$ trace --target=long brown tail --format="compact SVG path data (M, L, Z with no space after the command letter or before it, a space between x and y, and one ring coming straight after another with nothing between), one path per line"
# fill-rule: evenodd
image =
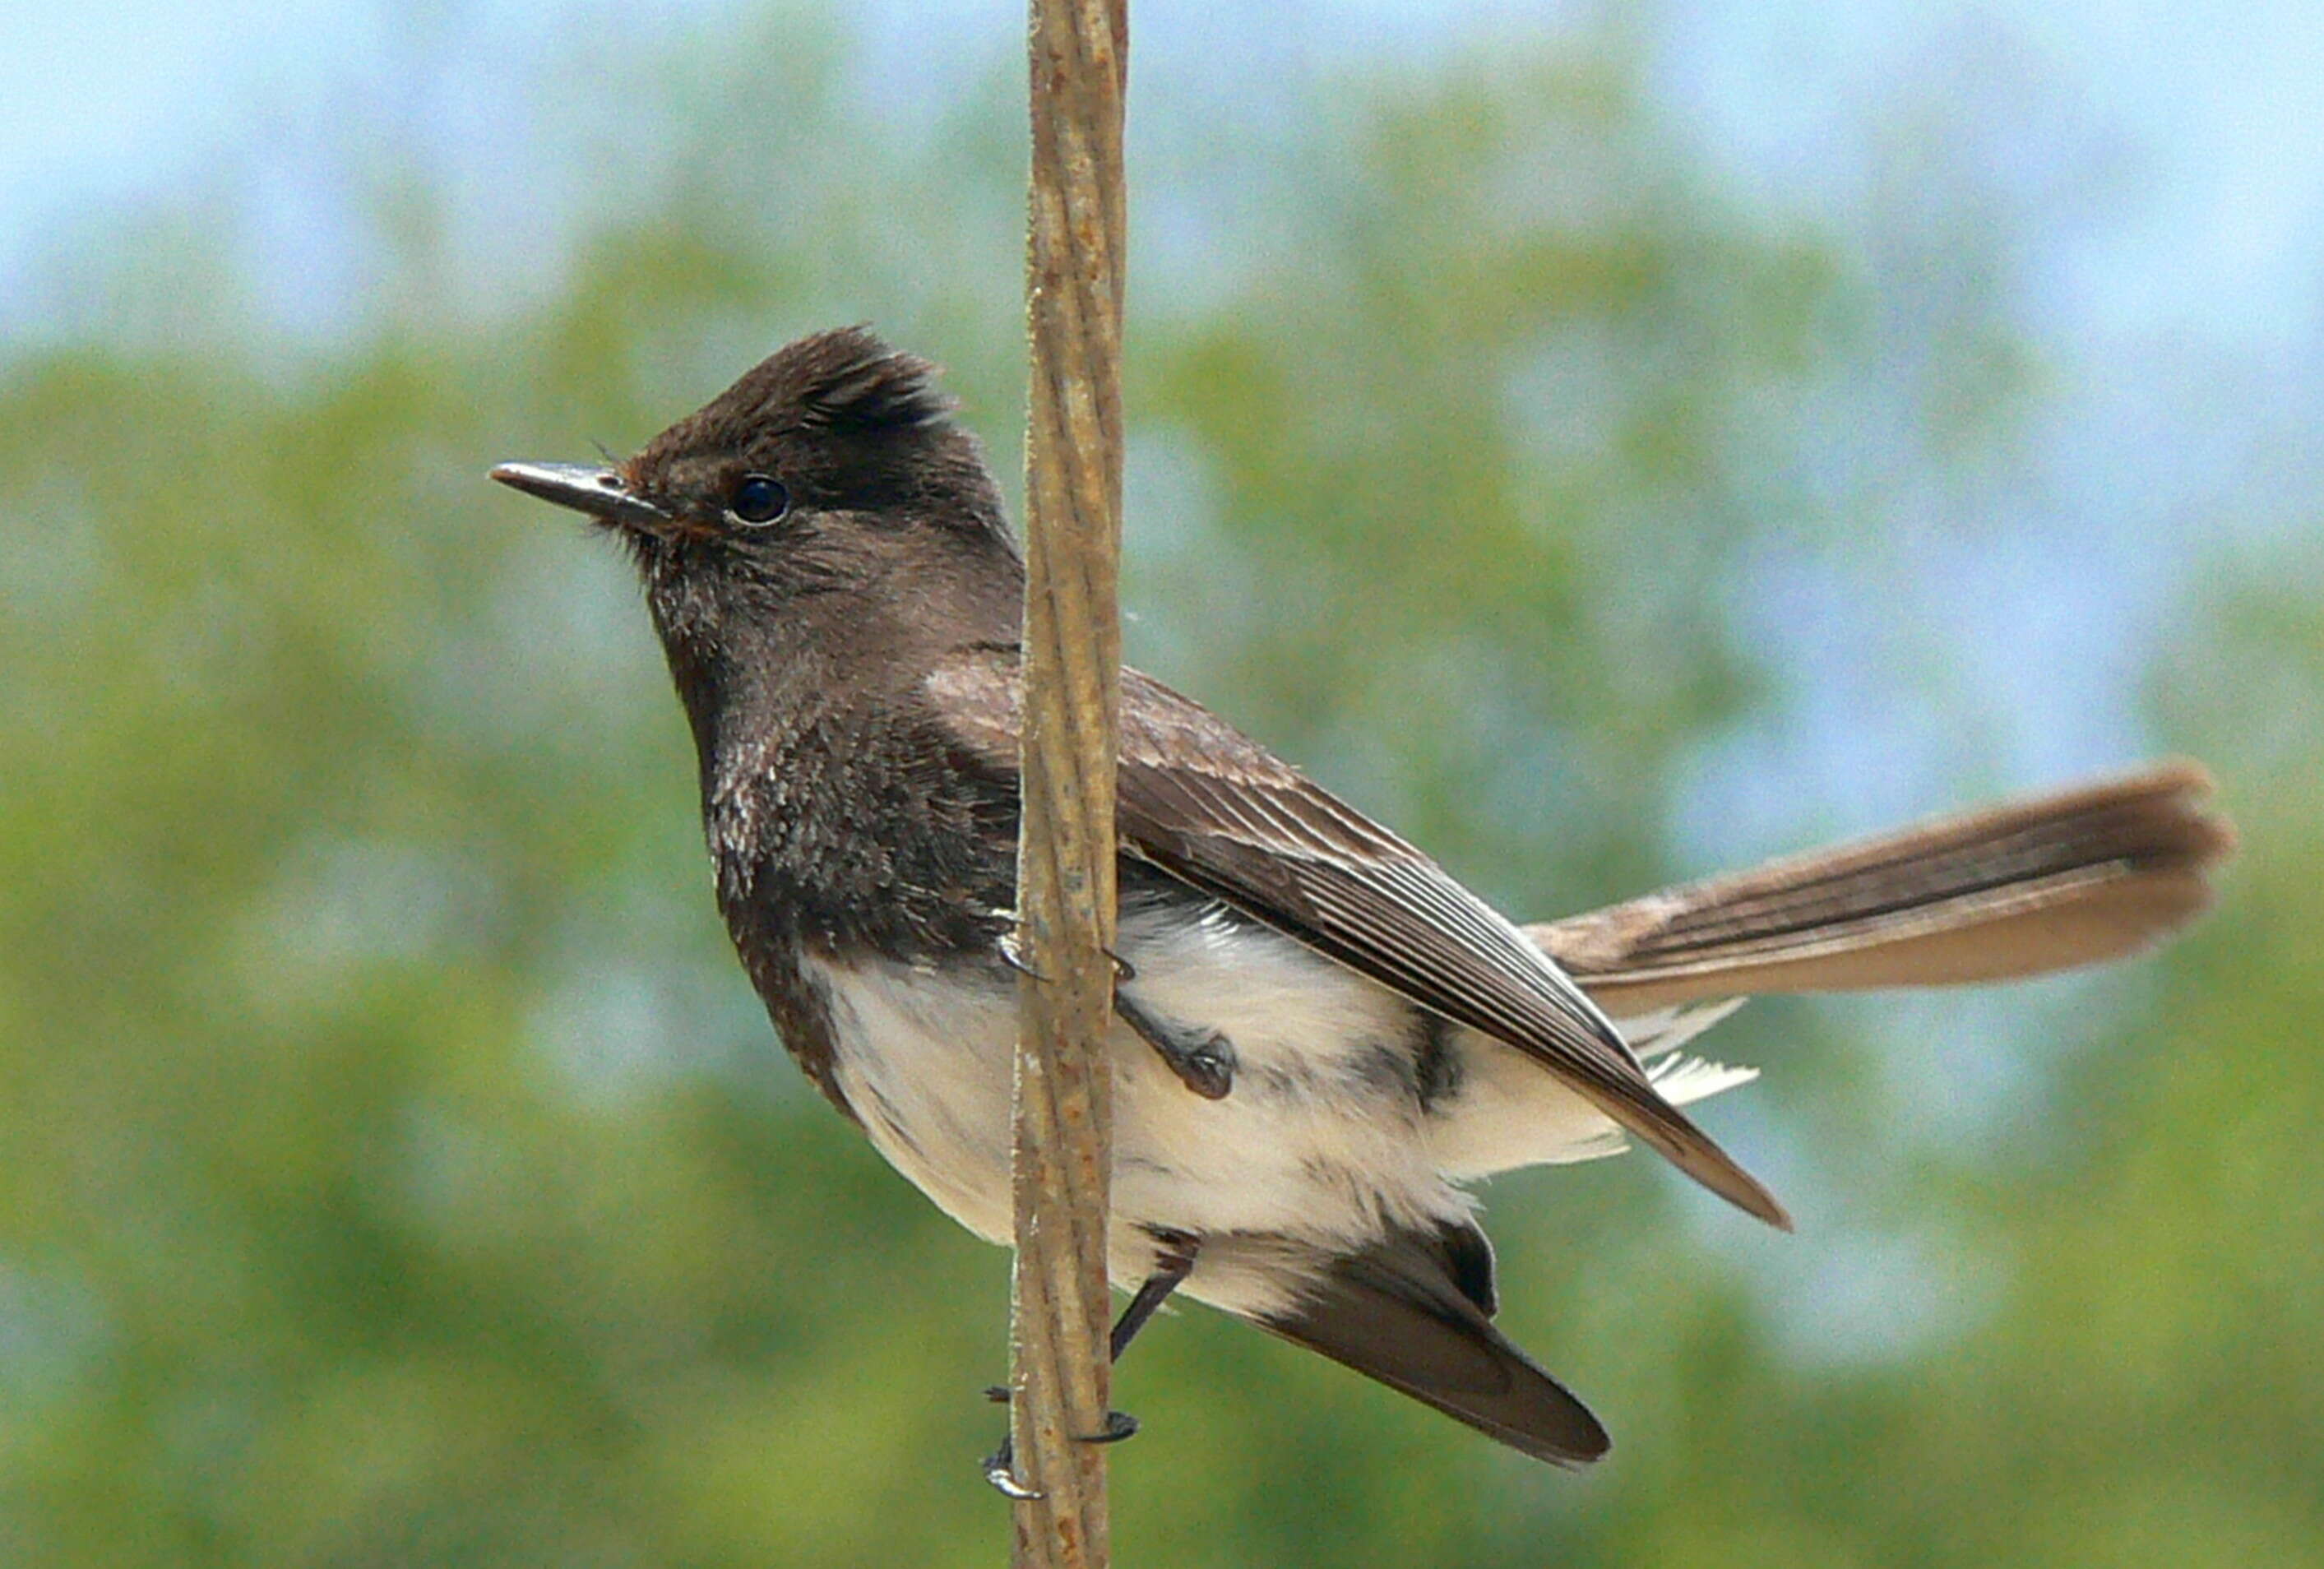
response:
M2204 806L2211 780L2198 764L2173 761L2124 778L1918 825L1886 835L1784 859L1526 930L1603 1006L1623 1015L1705 997L1950 984L2024 976L2119 956L2153 944L2206 909L2213 896L2208 875L2235 847L2231 825Z

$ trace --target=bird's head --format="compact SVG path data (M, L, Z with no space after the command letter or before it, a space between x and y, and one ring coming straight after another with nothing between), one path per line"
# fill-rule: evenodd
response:
M1018 582L1014 543L978 442L957 423L927 362L894 350L864 328L822 331L786 346L701 409L659 433L629 461L605 466L510 462L492 470L494 480L591 516L622 538L636 558L664 638L721 637L739 623L779 624L818 595L872 596L894 609L944 599L1011 605Z

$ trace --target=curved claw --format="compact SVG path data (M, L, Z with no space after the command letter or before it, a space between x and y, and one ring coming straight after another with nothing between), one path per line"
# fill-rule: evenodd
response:
M1082 1436L1081 1442L1094 1444L1108 1444L1120 1442L1135 1435L1140 1428L1139 1419L1128 1413L1111 1409L1107 1414L1103 1428L1097 1434Z
M1029 1501L1045 1496L1021 1481L1015 1474L1012 1439L1005 1435L999 1448L981 1463L985 1479L993 1489L1013 1501ZM1082 1436L1078 1441L1093 1444L1109 1444L1123 1441L1139 1432L1140 1424L1133 1415L1109 1409L1102 1428L1096 1434ZM1011 1392L1004 1386L989 1386L985 1391L987 1398L996 1403L1009 1403Z
M1033 968L1024 960L1016 934L1012 931L1001 935L996 941L997 950L1003 962L1011 969L1043 984L1048 983L1048 978Z
M1031 1488L1018 1480L1014 1472L1013 1457L1005 1443L1002 1449L982 1461L983 1473L989 1484L1003 1496L1014 1501L1028 1501L1038 1500L1045 1496L1039 1490Z

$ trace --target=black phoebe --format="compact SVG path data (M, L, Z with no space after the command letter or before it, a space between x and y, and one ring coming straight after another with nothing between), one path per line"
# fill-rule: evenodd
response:
M1121 863L1111 1278L1136 1294L1115 1333L1116 1352L1173 1288L1324 1353L1542 1460L1588 1463L1609 1444L1592 1414L1496 1330L1493 1256L1462 1185L1515 1168L1609 1154L1632 1134L1737 1206L1779 1226L1789 1223L1772 1195L1676 1108L1753 1077L1677 1051L1748 993L1978 981L2080 964L2135 950L2200 910L2231 832L2204 808L2201 771L2175 765L1665 892L1547 927L1517 928L1412 847L1184 696L1124 670L1119 805ZM600 520L630 549L696 742L706 833L728 931L779 1033L807 1076L918 1188L982 1238L1009 1241L1011 1062L1018 1004L1009 954L1017 838L1019 557L977 442L952 420L931 367L857 328L796 341L614 467L506 464L494 479Z

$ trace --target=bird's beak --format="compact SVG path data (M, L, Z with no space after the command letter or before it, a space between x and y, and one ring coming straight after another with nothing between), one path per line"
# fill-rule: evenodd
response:
M667 526L672 519L666 511L634 493L620 470L567 464L511 462L491 469L490 478L531 495L623 526L650 531Z

